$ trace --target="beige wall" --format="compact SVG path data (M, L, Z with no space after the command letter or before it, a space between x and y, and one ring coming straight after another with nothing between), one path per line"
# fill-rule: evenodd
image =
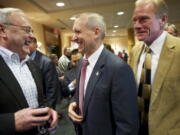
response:
M117 55L118 51L122 51L123 49L127 51L128 40L127 36L123 36L119 37L105 37L104 42L104 43L109 44L110 44ZM70 41L70 40L72 36L72 31L68 30L70 31L67 30L66 31L62 31L61 33L62 49L62 51L64 47L69 47L71 42Z
M37 41L42 43L43 44L39 47L40 51L41 51L45 54L46 54L45 47L44 33L43 30L43 25L30 20L30 22L34 31L34 34L37 39Z
M103 43L110 44L116 55L117 54L118 54L119 51L123 52L122 51L122 50L126 50L126 52L128 52L127 48L128 50L128 37L126 36L122 36L120 37L105 37L104 41L105 42Z
M73 34L72 31L68 30L63 30L65 31L61 31L61 40L62 50L62 54L65 47L70 47L71 43L71 41L70 41Z

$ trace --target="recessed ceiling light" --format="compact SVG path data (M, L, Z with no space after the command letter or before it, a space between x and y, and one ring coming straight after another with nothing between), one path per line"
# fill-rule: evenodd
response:
M123 15L125 13L123 12L117 12L117 15Z
M114 34L116 31L117 30L113 30Z
M75 17L71 17L70 20L75 20L77 18Z
M59 2L55 4L57 5L55 6L62 7L65 5L63 2Z
M120 26L116 25L115 24L114 28L118 28Z

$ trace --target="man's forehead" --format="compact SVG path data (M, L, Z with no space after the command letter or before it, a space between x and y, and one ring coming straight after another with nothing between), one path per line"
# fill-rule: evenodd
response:
M149 15L153 13L154 15L155 11L154 5L150 4L141 3L143 4L138 4L135 8L133 14L133 18L138 15L139 16L144 16Z
M18 12L14 12L13 14L12 12L10 19L12 23L13 21L13 25L14 24L25 26L30 26L30 25L29 21L24 13Z
M79 19L75 21L73 26L73 30L79 30L83 28L84 26L85 28L85 24L86 24L84 20L80 19Z
M149 10L154 11L155 9L155 7L153 3L152 2L150 3L140 2L142 3L138 3L135 8L134 11L134 12L138 12L141 11L139 12L146 11L151 11Z

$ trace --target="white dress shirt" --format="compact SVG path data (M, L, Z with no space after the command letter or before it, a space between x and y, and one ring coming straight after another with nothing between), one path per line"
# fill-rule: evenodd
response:
M158 38L154 41L153 42L149 47L151 48L152 52L151 51L152 56L151 67L151 84L153 85L155 75L158 64L158 63L160 56L163 45L167 34L168 33L164 31ZM145 52L145 47L144 50L143 50L141 55L140 58L138 65L137 74L137 82L138 86L139 86L141 74L143 65L145 58L146 53Z
M12 72L19 84L21 88L29 106L32 107L38 107L38 97L37 88L33 77L26 63L29 58L29 56L27 56L24 60L20 61L19 55L5 48L1 47L0 48L0 54L3 58L5 62L8 66Z
M87 85L91 75L96 63L97 63L97 61L99 58L100 54L101 54L104 47L104 45L101 45L88 59L89 65L87 67L86 71L86 75L84 87L84 94L85 96Z

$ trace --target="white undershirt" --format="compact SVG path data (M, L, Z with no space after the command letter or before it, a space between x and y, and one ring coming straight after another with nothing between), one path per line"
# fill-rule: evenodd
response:
M167 34L168 33L164 31L149 47L150 47L152 51L151 55L152 53L151 70L151 84L153 85L155 74L157 69L158 63L160 56L163 45ZM141 74L143 65L145 58L146 53L145 52L145 48L142 52L138 65L137 74L137 82L138 86L139 86Z
M101 45L88 59L89 65L87 67L86 71L86 75L84 89L84 95L85 95L88 82L94 68L96 63L97 63L97 61L99 58L100 54L101 54L104 47L104 45Z

